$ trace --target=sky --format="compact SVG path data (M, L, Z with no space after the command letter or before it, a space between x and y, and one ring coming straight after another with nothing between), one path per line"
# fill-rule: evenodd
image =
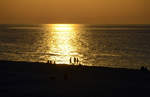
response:
M27 24L31 23L35 24L40 24L59 23L72 23L91 24L150 24L150 0L0 0L0 24Z

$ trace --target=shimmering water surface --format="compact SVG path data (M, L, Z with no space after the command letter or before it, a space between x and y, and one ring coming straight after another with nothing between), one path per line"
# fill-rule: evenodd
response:
M69 57L78 57L81 63L85 65L91 65L111 67L128 68L139 68L142 66L146 66L150 68L150 25L91 25L85 24L87 25L79 24L54 24L32 25L15 25L0 25L0 60L11 60L20 61L47 62L47 60L55 60L57 64L69 64Z

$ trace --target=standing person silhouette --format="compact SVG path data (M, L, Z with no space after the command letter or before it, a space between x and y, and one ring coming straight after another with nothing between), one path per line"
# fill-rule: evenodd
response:
M77 65L79 65L79 59L77 57Z
M76 63L76 58L74 56L74 66Z
M70 64L72 64L72 58L70 56Z

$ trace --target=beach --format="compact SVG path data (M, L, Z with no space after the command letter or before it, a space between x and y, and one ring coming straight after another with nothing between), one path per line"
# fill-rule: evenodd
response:
M148 71L144 71L136 69L114 68L90 66L81 66L60 64L56 64L42 63L37 62L5 61L0 61L0 77L1 75L0 84L0 96L3 97L57 97L148 97L150 96L149 92L150 86L150 72Z

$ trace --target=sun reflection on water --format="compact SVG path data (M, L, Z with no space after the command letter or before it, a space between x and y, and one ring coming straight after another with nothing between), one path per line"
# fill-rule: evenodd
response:
M50 47L49 52L50 53L55 55L49 57L51 58L49 59L56 60L56 63L59 64L69 64L69 58L75 55L77 55L76 48L74 45L73 41L76 36L75 25L71 24L52 24L49 29L50 29L51 37L49 38L51 38L49 42Z

